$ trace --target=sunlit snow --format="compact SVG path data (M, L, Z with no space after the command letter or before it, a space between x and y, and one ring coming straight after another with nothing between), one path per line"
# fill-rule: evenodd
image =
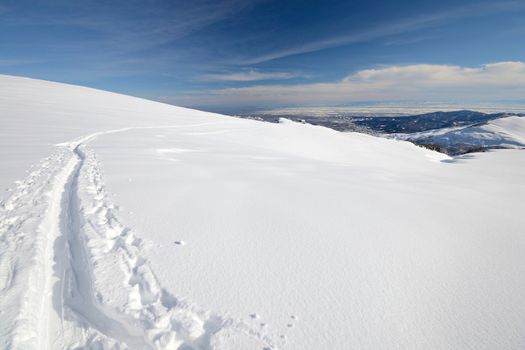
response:
M0 348L23 349L506 349L525 348L525 265L522 260L525 249L525 151L501 150L452 158L408 143L355 133L340 133L330 129L283 120L276 124L226 117L80 87L0 75L0 185L2 189L0 213ZM516 135L523 124L522 120L498 122L499 132Z

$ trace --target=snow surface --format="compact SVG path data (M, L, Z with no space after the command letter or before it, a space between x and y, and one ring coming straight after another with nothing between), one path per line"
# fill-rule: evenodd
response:
M1 168L0 183L4 188L0 210L0 347L18 349L380 349L516 349L525 347L525 289L524 238L525 151L504 150L452 158L403 142L286 121L275 124L226 117L85 88L0 75ZM519 127L514 122L501 120L506 133L517 135Z
M506 117L490 121L485 124L465 127L455 127L439 129L409 134L397 134L383 135L386 137L407 140L429 139L430 141L441 145L448 146L460 144L474 145L488 147L517 148L525 148L525 117L517 116Z

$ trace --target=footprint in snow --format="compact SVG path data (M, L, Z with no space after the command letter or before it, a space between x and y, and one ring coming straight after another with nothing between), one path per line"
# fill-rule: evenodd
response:
M185 242L182 240L177 240L173 242L175 243L173 244L180 245L185 245Z

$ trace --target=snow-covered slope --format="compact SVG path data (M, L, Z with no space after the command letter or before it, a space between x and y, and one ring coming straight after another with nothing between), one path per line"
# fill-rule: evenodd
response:
M456 148L486 149L495 148L525 148L525 117L515 116L511 116L490 121L482 125L441 129L424 132L410 134L394 135L395 138L406 139L412 140L417 143L433 144L438 145L446 149L454 150Z
M514 116L491 121L485 128L503 136L522 144L522 146L525 146L525 117L518 117Z
M319 349L524 348L525 306L522 299L525 286L523 200L525 193L525 151L507 150L454 159L404 142L351 133L343 134L329 129L285 121L274 124L225 117L79 87L12 77L0 77L1 185L12 190L3 192L0 216L0 348L29 349Z
M89 133L125 127L173 124L173 116L177 114L177 125L204 122L216 122L219 116L207 113L176 107L122 95L76 86L54 83L45 81L0 75L0 155L2 162L8 162L0 175L0 188L4 189L20 178L30 165L49 154L57 143L78 138Z
M484 146L492 147L494 146L508 148L521 148L525 147L525 117L513 116L503 118L491 121L484 125L477 127L470 127L462 131L456 131L452 133L443 135L443 137L448 137L449 141L457 137L457 142L472 143L478 143Z

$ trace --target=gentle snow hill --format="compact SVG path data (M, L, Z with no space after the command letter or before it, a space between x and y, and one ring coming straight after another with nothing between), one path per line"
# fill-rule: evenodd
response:
M525 349L525 277L524 248L525 151L503 150L452 158L405 142L334 130L283 120L278 125L196 111L92 89L16 77L0 76L0 139L1 185L11 190L2 192L0 211L0 349L260 349ZM522 134L520 121L504 120L498 125L515 138Z
M391 137L400 139L411 140L417 143L435 144L441 146L446 149L451 149L463 147L474 147L487 149L494 148L525 148L525 117L517 116L510 116L490 121L485 124L463 127L448 128L410 134L395 134Z
M492 121L484 128L495 133L500 134L504 137L507 137L515 141L525 145L525 117L512 116L512 117L503 118L498 120Z
M83 87L26 78L0 75L0 160L3 165L0 177L0 188L3 190L11 185L13 181L24 177L24 172L36 161L51 153L55 144L69 140L73 140L93 132L128 127L156 125L173 125L175 115L179 125L209 121L216 121L219 115L182 108L133 97Z

